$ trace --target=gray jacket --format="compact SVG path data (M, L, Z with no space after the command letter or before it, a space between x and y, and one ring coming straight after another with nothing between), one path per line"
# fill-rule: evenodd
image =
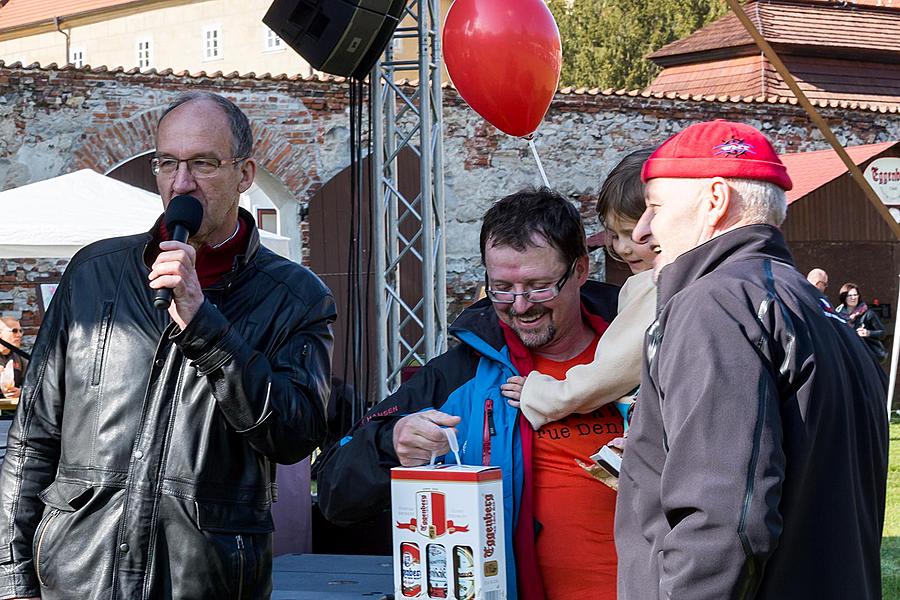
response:
M684 254L663 270L659 282L658 320L648 329L640 394L624 457L616 515L620 600L765 598L770 599L880 599L880 544L884 515L888 436L885 408L885 377L856 334L837 317L824 299L795 269L781 233L774 226L754 225L733 230Z

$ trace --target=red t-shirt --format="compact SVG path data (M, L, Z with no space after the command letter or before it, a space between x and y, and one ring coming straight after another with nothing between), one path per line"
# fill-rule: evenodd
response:
M614 542L614 518L616 495L614 491L594 478L576 463L575 458L588 464L590 456L602 446L623 433L623 419L613 406L605 406L585 415L574 414L541 427L534 435L533 459L535 516L541 527L536 539L537 558L548 600L566 600L574 598L588 598L600 600L615 600L617 559ZM572 366L590 363L594 357L599 335L582 353L569 361L557 362L533 356L535 370L561 380Z

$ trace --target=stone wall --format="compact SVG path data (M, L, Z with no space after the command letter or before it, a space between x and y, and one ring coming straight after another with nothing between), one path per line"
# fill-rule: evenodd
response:
M86 167L104 172L153 147L153 128L161 106L186 89L216 91L234 100L249 113L256 135L260 165L283 183L302 207L316 191L349 164L348 88L342 81L247 75L196 75L97 69L92 71L70 69L10 68L0 65L0 191ZM765 131L781 151L803 151L828 147L801 108L792 102L769 103L762 99L695 98L565 89L557 95L535 141L551 184L580 205L590 234L598 228L591 201L605 173L631 149L657 144L690 123L718 118L749 122ZM538 172L526 142L504 135L485 123L449 88L444 97L444 148L448 293L451 316L469 301L482 277L478 247L479 219L493 200L525 186L540 184ZM898 109L875 110L863 105L836 103L819 108L844 144L861 144L900 139ZM32 297L34 284L26 279L0 282L0 292L16 298ZM23 304L18 311L35 313L33 305Z
M792 102L767 103L760 99L693 98L653 96L634 93L562 90L556 97L534 140L551 185L580 204L589 235L599 228L592 202L606 173L628 152L642 147L655 146L692 123L714 119L723 119L747 122L767 133L779 152L798 152L830 148L801 107ZM540 185L539 175L526 141L506 136L473 115L453 91L445 94L445 167L448 233L447 243L448 298L452 298L449 314L454 314L471 299L474 289L482 279L479 263L478 238L480 217L494 199L527 185ZM866 144L900 139L899 106L889 111L870 110L867 106L835 103L817 108L829 122L842 144Z

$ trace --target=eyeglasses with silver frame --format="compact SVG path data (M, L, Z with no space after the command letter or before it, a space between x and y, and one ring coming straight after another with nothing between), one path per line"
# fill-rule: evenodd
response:
M486 293L488 297L492 302L502 304L513 304L518 296L523 296L525 300L531 303L542 303L547 302L556 298L570 277L577 261L573 261L560 279L551 287L529 290L522 292L517 292L494 290L490 288L486 278Z
M150 163L152 173L157 176L161 174L168 176L174 175L183 161L186 164L191 175L195 178L207 178L215 176L223 165L233 165L247 159L249 157L243 157L233 158L222 161L216 158L210 157L203 157L188 159L177 159L173 157L164 156L151 158Z

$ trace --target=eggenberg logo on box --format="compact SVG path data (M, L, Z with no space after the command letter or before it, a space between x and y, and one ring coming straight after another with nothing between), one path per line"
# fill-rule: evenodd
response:
M483 497L484 510L482 515L485 533L485 544L483 548L483 557L486 558L493 556L496 544L496 503L493 494L485 494Z
M417 532L430 539L434 539L446 533L446 501L444 492L432 491L419 491L417 494L417 503L418 521Z

